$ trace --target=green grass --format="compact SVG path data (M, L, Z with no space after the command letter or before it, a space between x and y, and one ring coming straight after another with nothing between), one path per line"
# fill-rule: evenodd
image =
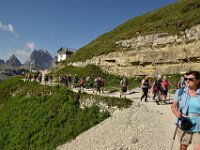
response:
M57 86L51 87L39 84L35 82L24 82L18 77L16 78L12 78L1 83L0 86L1 93L0 94L2 107L0 109L0 149L12 150L14 149L25 150L23 149L40 150L53 150L58 146L74 138L83 132L101 122L111 115L107 112L101 112L97 106L87 107L84 109L79 108L79 102L82 98L82 100L92 96L85 93L75 93L71 91L64 87ZM108 104L108 106L127 107L131 106L131 101L127 99L122 99L109 97L105 97L95 96L96 101L101 101Z
M180 34L180 32L190 28L195 25L200 24L200 0L182 0L178 2L164 7L134 18L129 20L111 31L100 36L95 39L77 51L72 57L67 60L67 62L71 62L84 61L93 57L98 56L102 54L106 54L113 51L122 51L121 47L116 45L115 42L128 39L135 37L139 34L140 35L145 35L159 33ZM132 50L131 48L126 50Z

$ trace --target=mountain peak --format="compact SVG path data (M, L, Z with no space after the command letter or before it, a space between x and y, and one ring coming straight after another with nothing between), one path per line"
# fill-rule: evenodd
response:
M52 57L47 50L39 49L40 50L35 50L31 53L30 60L32 67L36 69L47 69L51 67L53 63L53 59Z
M13 55L9 57L9 58L6 62L7 65L9 65L13 66L18 67L22 65L21 63L15 55L13 53Z

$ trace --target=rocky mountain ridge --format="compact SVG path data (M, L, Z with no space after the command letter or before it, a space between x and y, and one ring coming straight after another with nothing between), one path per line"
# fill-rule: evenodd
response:
M22 66L21 62L19 61L17 57L13 54L14 55L10 56L8 60L6 60L6 64L11 66L16 67Z
M53 64L53 57L48 53L50 52L41 49L39 50L35 50L31 53L30 58L30 65L34 68L40 70L42 70L50 68Z
M151 75L153 76L159 74L171 74L178 73L182 71L193 70L200 70L200 24L193 27L182 32L177 35L170 35L167 33L162 33L147 35L143 36L139 35L137 37L130 39L115 42L116 46L120 47L121 51L110 52L109 54L103 55L98 56L84 62L69 63L69 65L77 66L82 67L80 66L85 66L89 64L93 64L101 67L105 72L118 75L125 76Z
M25 72L29 72L31 67L31 69L39 70L42 70L50 68L53 64L53 59L51 55L50 55L48 51L40 50L34 50L31 54L31 55L28 61L27 61L23 64L21 64L21 63L15 55L12 55L9 59L5 61L0 59L0 80L4 80L11 76L16 75L16 69L17 71L18 69L17 75L19 72L19 75L21 71L18 70L26 70L25 71Z

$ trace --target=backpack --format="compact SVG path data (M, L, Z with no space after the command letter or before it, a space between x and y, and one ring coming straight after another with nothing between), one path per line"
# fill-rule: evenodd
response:
M162 80L162 87L163 89L167 89L168 85L169 85L167 80Z
M143 84L144 86L149 87L149 80L147 79L146 78Z
M97 86L101 86L101 78L98 78L96 81Z
M125 87L128 86L128 81L123 79L121 81L121 86Z
M78 76L75 76L74 81L74 83L78 83Z

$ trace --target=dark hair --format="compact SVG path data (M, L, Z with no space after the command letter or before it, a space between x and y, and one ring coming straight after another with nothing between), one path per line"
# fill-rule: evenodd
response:
M190 71L186 73L187 77L189 75L194 75L196 79L200 79L200 72L196 71Z

